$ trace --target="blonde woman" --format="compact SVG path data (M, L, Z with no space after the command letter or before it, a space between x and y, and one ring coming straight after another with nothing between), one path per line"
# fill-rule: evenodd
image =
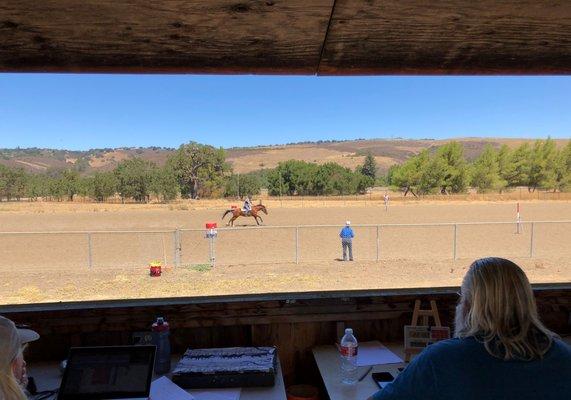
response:
M532 399L571 399L571 348L546 328L539 319L532 289L524 272L513 262L500 258L485 258L476 261L471 265L462 284L460 298L456 311L455 338L437 343L427 348L390 384L370 398L371 400L458 399L464 400L481 399L523 400Z
M39 335L34 331L23 329L17 329L14 323L8 319L0 316L0 400L28 400L24 390L26 386L27 382L26 363L24 359L23 354L25 344L38 339Z

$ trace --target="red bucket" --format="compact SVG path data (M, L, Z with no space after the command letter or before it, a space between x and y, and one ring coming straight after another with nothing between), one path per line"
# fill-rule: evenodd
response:
M162 272L162 267L160 263L150 263L149 267L150 269L150 276L152 277L156 277L161 276Z

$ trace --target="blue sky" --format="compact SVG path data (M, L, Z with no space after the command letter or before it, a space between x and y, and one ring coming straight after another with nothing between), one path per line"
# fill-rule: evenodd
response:
M311 140L402 137L409 138L490 137L571 138L571 77L326 77L261 76L131 75L15 74L0 74L0 147L42 147L81 150L92 148L134 146L155 146L176 147L182 143L194 141L225 147L283 143Z

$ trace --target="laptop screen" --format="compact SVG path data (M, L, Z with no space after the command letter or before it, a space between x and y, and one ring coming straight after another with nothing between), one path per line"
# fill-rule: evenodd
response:
M155 354L155 346L115 346L107 347L71 348L68 360L57 400L75 400L82 399L89 400L102 399L147 398L149 394Z

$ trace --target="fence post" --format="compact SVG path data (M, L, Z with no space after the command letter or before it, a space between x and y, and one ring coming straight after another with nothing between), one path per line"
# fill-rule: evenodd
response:
M299 262L299 226L296 226L295 233L295 263L298 264Z
M534 227L535 223L533 221L531 224L530 243L530 258L533 258L534 254Z
M180 229L176 229L174 232L174 259L175 267L180 267L181 259L181 233Z
M453 259L456 260L457 260L457 224L454 224L454 230L453 249Z
M376 227L376 261L379 261L380 257L380 227L378 224Z
M93 263L92 262L92 240L91 233L87 233L88 249L88 268L92 268Z

